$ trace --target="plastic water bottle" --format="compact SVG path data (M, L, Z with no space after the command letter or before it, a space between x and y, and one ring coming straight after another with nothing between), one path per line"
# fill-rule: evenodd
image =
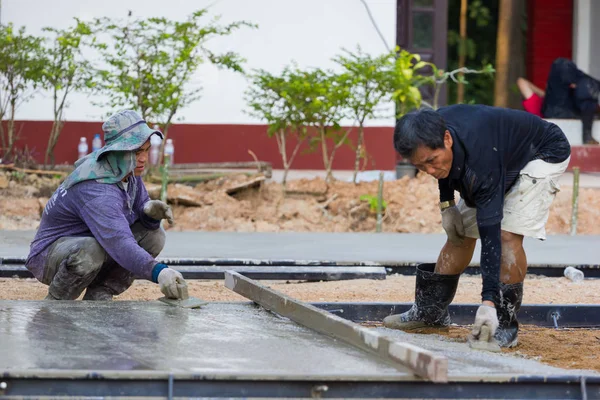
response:
M174 147L172 139L167 139L164 150L165 164L166 162L169 166L174 164Z
M102 140L100 137L100 134L96 133L98 134L95 134L92 143L92 151L96 151L103 147Z
M151 165L157 165L158 163L160 150L160 146L162 141L160 137L155 134L150 137L151 146L150 150L149 159Z
M87 141L85 137L81 137L80 140L78 147L78 159L82 158L86 156L88 152L88 146Z
M579 282L583 281L584 277L584 273L581 271L573 267L569 266L564 271L564 276L568 278L570 280L574 282Z

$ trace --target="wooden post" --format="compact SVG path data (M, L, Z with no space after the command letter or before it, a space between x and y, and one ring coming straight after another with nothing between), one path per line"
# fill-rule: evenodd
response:
M377 215L376 232L379 232L378 233L382 231L382 219L383 197L384 174L385 173L381 172L380 171L379 176L378 196L377 199Z
M459 69L465 67L466 50L467 30L467 14L468 0L461 0L460 21L460 25L459 29L460 33L460 40L458 48L459 50L458 67ZM464 84L460 82L457 85L457 98L456 102L459 104L464 102ZM461 77L465 74L459 72L459 77Z
M509 95L509 87L508 76L509 76L511 36L511 19L514 17L513 12L513 0L500 0L499 5L499 18L497 36L497 43L495 68L496 72L495 79L495 92L494 105L498 107L507 107Z
M572 211L570 231L570 235L572 236L576 235L577 228L578 214L578 205L579 189L579 185L580 167L573 167L573 182L572 205Z
M168 175L169 155L165 155L163 160L162 173L162 181L160 197L162 201L166 203L167 201L167 193Z
M344 341L349 344L379 356L394 365L400 370L408 369L413 373L423 378L436 382L447 382L448 361L446 357L434 353L414 345L385 336L374 330L366 328L313 306L294 299L264 286L233 271L225 271L225 287L251 300L265 308L306 327L321 333Z

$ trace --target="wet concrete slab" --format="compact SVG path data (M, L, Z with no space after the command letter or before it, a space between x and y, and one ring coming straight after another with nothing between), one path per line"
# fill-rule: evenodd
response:
M334 376L370 379L375 376L385 379L414 380L413 374L399 370L375 356L301 326L249 303L210 303L201 309L193 310L171 307L158 302L0 301L0 371L75 371L79 370L137 372L165 371L199 375L321 376ZM505 354L495 354L470 349L466 343L459 343L437 335L418 335L382 328L375 328L383 333L448 357L450 380L486 379L492 380L523 375L563 376L568 375L599 375L595 372L559 369L539 362Z
M169 306L158 302L0 301L0 371L17 370L168 371L176 373L213 374L307 375L334 374L353 376L366 376L413 377L406 371L400 371L377 357L281 318L259 307L241 303L211 303L201 309L191 310Z

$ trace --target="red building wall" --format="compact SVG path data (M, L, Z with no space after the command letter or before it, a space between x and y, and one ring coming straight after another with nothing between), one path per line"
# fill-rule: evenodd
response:
M275 138L268 138L266 125L218 125L178 124L171 127L168 133L175 146L175 163L231 162L236 161L254 161L248 150L252 150L261 161L271 162L275 169L283 168ZM100 122L66 122L55 150L55 159L57 164L72 164L77 158L77 147L80 137L86 137L91 152L91 140L96 132L102 134ZM366 145L370 158L367 168L391 170L395 168L395 153L392 142L393 127L370 127L365 130ZM22 149L26 146L32 151L38 163L42 164L52 123L48 121L17 121L16 126L21 138L16 142L16 147ZM313 153L305 153L308 147L304 144L291 167L295 169L323 169L323 162L320 147ZM337 150L334 162L334 169L350 170L354 168L354 149L344 146ZM356 142L356 132L350 135L351 141ZM289 154L293 149L294 143L288 143Z
M559 57L572 58L573 22L573 15L574 7L573 0L528 0L528 16L527 69L528 79L541 88L545 88L548 74L553 60Z

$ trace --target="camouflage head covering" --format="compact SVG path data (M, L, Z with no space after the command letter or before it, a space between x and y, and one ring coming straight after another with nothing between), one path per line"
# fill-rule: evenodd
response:
M65 180L61 186L66 190L78 183L88 180L95 180L101 183L113 184L121 181L135 170L136 164L135 152L156 132L162 139L163 135L160 131L151 129L137 112L130 110L124 110L113 114L103 125L105 146L100 149L78 160L75 164L75 169Z

